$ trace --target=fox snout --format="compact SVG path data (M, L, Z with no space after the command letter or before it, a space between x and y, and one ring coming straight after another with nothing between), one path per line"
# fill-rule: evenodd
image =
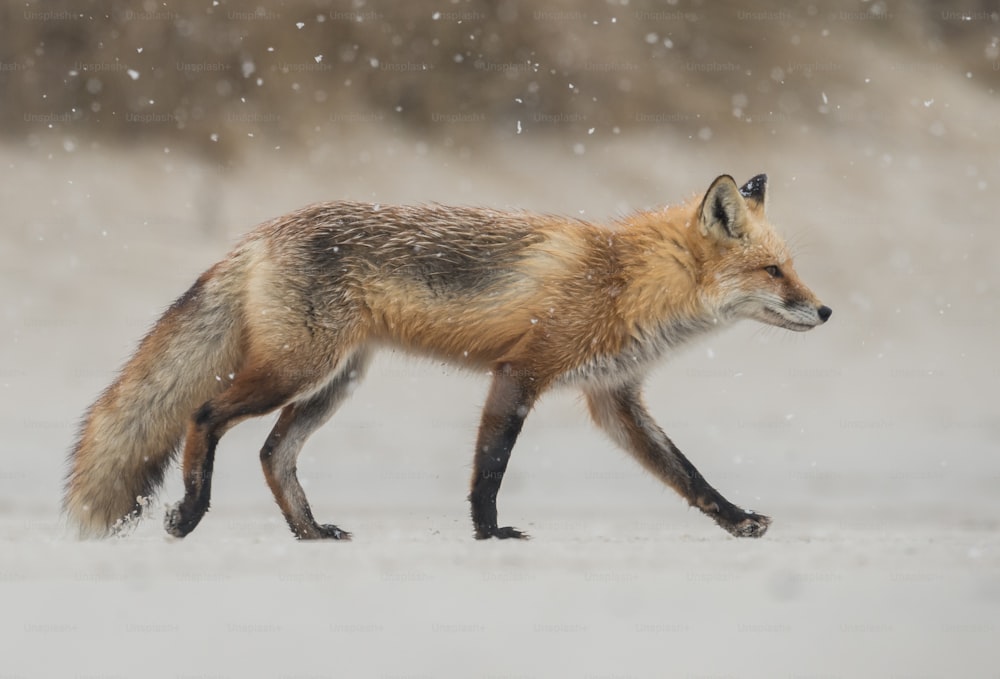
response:
M785 318L786 322L780 325L794 331L806 331L826 323L832 314L832 308L821 304L818 306L811 305L807 307L808 311L804 314L793 306L790 310L795 318ZM809 319L805 318L806 315L811 316Z
M832 316L832 309L816 302L801 300L793 303L781 302L774 304L768 299L761 310L750 316L762 322L796 332L805 332L825 323Z

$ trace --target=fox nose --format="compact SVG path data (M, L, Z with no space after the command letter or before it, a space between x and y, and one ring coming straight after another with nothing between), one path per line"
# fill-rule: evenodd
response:
M825 323L829 319L832 314L832 309L824 305L818 308L817 312L821 322Z

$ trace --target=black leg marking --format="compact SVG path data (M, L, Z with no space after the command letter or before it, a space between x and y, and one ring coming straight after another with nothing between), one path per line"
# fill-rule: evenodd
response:
M522 376L510 366L501 366L495 370L492 384L483 413L476 445L471 493L469 497L476 538L523 539L529 537L524 533L510 526L498 527L497 510L497 497L512 449L536 396L529 377Z
M216 446L218 442L218 436L209 436L204 439L204 452L199 465L192 469L186 467L188 459L187 447L185 451L185 467L184 471L185 493L184 498L167 509L164 519L164 526L167 532L174 537L183 538L195 529L210 508L211 484Z

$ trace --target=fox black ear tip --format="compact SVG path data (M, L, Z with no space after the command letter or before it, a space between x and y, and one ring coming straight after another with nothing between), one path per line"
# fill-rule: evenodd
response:
M762 198L766 190L768 178L764 172L753 177L744 184L740 189L740 193L746 198Z

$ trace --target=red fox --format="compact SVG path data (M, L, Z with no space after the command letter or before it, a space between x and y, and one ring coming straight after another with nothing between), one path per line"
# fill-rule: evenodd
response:
M788 250L765 218L766 175L758 175L739 188L730 175L721 175L701 197L678 206L633 214L610 225L536 214L434 205L395 207L349 202L318 203L261 225L169 307L118 376L87 412L71 457L63 508L83 536L105 536L140 514L182 444L183 499L165 512L165 530L178 538L192 532L208 510L215 449L220 437L241 420L281 410L260 454L265 478L296 539L349 539L351 534L332 524L317 524L297 476L296 460L308 436L328 420L363 374L375 349L395 347L490 372L492 380L477 437L469 498L475 538L524 538L525 533L497 522L497 495L521 426L540 394L556 386L580 387L594 422L650 472L736 537L759 537L767 531L771 518L735 506L713 488L655 423L640 397L642 382L652 363L689 340L743 318L799 332L827 322L832 312L796 276Z

